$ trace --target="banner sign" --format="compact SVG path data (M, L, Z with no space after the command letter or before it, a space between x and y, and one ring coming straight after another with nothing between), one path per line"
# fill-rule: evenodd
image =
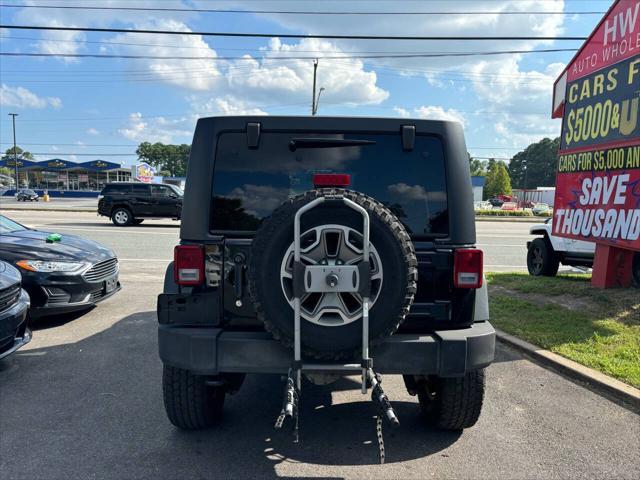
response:
M561 150L592 145L640 137L640 123L638 119L638 106L640 99L640 58L630 58L624 61L582 78L568 84L565 108L565 113L561 138Z
M156 172L155 169L148 164L143 162L136 165L135 168L135 178L140 181L146 183L151 183Z
M600 70L632 56L640 54L640 12L640 0L618 0L604 18L576 56L569 65L567 69L569 82L581 77Z
M640 123L639 119L640 89L640 0L617 0L593 33L556 82L555 88L565 88L563 93L554 92L554 117L561 111L563 122L557 168L553 234L558 236L606 244L640 251Z

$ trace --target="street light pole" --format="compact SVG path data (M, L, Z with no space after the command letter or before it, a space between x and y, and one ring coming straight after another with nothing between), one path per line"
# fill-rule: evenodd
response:
M312 106L311 110L312 116L316 114L316 82L318 63L318 59L314 59L313 64L314 71L313 74L312 100Z
M316 115L319 106L319 102L321 94L325 89L324 87L321 87L316 98L315 104L315 108L313 112L313 115Z
M13 132L14 155L15 180L15 184L16 192L16 194L19 188L18 177L18 170L17 153L16 138L15 117L19 115L15 113L9 113L10 116L12 116Z

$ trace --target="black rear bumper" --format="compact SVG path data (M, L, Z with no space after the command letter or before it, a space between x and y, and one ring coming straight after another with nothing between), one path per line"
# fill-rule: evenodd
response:
M179 327L160 324L158 333L159 353L164 364L189 370L196 374L213 375L220 373L286 373L292 364L293 353L265 332L232 332L213 327ZM396 334L374 347L371 354L376 372L388 374L437 375L445 377L461 376L468 372L486 367L494 360L495 330L487 321L475 323L468 328L438 331L428 334Z
M31 340L31 332L28 327L27 322L27 315L29 307L29 296L23 289L16 303L6 310L0 313L0 359L1 359L11 354Z

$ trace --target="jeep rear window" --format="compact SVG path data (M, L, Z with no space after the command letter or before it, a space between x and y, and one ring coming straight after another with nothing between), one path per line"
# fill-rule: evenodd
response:
M224 133L219 136L214 167L210 229L216 232L246 232L256 230L263 219L288 198L297 195L313 188L312 178L315 173L345 173L350 175L351 183L349 188L366 194L380 201L393 211L411 234L418 235L446 235L448 231L448 217L444 158L441 141L435 136L416 136L413 151L402 150L400 135L364 135L350 134L318 135L262 132L258 149L248 149L246 133ZM356 139L374 141L376 144L325 148L300 148L292 152L289 148L290 140L303 137Z

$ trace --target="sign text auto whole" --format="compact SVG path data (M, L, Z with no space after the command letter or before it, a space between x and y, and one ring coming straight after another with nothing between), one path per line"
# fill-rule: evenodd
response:
M640 122L639 115L640 93L640 0L618 0L565 71L567 80L564 105L563 125L558 156L553 231L555 235L640 250Z

